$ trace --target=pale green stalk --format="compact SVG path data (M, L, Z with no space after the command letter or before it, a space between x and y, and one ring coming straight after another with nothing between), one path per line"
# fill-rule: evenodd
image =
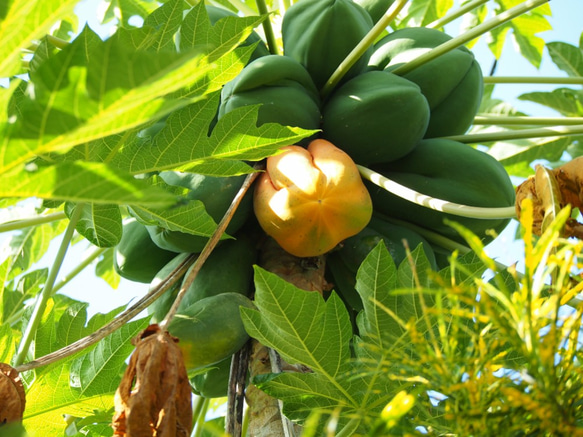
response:
M542 76L538 77L524 76L485 76L483 79L484 84L551 84L574 85L583 85L583 77L554 77Z
M269 15L269 11L265 2L265 0L256 0L256 4L260 15L267 15L262 24L267 44L269 48L270 53L274 55L280 54L278 52L277 43Z
M321 93L323 98L327 97L344 76L356 62L385 30L396 17L409 0L396 0L390 7L385 14L341 63L334 72L323 87Z
M451 11L442 17L427 25L424 27L438 29L442 28L449 23L454 20L460 17L466 13L488 2L490 0L473 0L452 11Z
M59 38L52 35L46 35L47 39L51 44L60 49L63 49L69 45L69 42Z
M203 432L206 415L211 401L207 398L203 398L202 404L200 410L195 426L195 430L191 437L201 437Z
M478 207L463 205L431 197L418 192L389 179L386 177L363 166L357 165L361 176L378 186L406 200L427 208L458 216L483 219L492 219L515 218L516 214L514 206L510 207L500 207L496 208Z
M508 130L496 132L479 133L442 137L443 138L465 143L478 143L498 141L504 141L522 139L550 137L555 137L575 135L579 135L583 134L583 125L575 125L573 126L560 126L541 128L537 128L517 130Z
M488 32L494 28L519 16L549 1L550 0L528 0L490 19L454 38L444 43L391 71L393 74L404 75L416 68L456 48Z
M43 224L49 223L54 221L61 220L66 218L66 214L63 212L58 212L45 215L41 215L34 217L12 221L0 224L0 233L12 231Z
M41 321L49 300L53 293L53 288L56 278L61 267L75 230L77 222L81 216L83 208L83 204L78 204L71 217L62 241L52 265L45 285L42 291L37 298L35 306L20 343L14 362L14 366L20 366L24 361Z
M95 247L80 263L57 283L53 288L53 294L57 293L57 292L67 284L88 266L103 253L108 249L106 248Z
M475 125L531 125L554 126L577 125L583 125L583 117L540 117L518 116L475 116L473 123Z

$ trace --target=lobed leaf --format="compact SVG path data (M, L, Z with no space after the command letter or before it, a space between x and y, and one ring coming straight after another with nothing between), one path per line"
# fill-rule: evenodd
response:
M82 212L75 229L84 237L97 247L111 247L117 245L121 239L123 229L121 212L118 205L100 204L71 204L69 203L65 205L65 211L70 218L75 209L82 208Z

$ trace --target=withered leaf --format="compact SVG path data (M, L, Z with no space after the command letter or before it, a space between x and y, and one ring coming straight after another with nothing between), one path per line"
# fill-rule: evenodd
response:
M26 401L24 388L18 371L17 371L9 365L4 363L0 363L0 424L22 421Z
M517 216L520 217L522 201L526 198L531 198L533 202L533 233L540 235L543 227L543 223L549 220L548 212L569 205L573 208L583 209L583 157L579 157L555 169L543 171L537 170L536 174L518 186L516 192L516 208ZM583 238L583 225L574 219L568 219L563 232L565 237L572 237ZM554 187L552 192L546 188L550 186ZM552 198L553 205L548 205Z
M114 435L126 437L188 437L192 430L192 394L182 354L175 338L155 325L151 325L133 340L136 347L115 396L115 414L113 418Z

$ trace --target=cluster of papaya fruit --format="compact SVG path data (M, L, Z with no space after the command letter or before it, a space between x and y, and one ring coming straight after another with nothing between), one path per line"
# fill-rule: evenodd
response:
M264 179L257 182L255 201L247 195L226 231L236 239L223 241L211 255L189 290L168 330L180 339L197 393L210 397L226 395L230 357L248 339L237 312L240 305L251 306L252 267L258 251L249 231L258 224L292 254L301 257L326 253L331 281L354 311L362 305L353 293L357 267L374 246L383 240L397 264L405 259L404 239L411 250L421 245L432 267L439 268L447 252L405 225L409 223L462 243L460 236L443 222L446 218L459 222L485 241L491 237L487 230L501 231L510 220L459 217L418 206L360 178L356 164L367 167L396 182L431 197L476 207L513 207L516 193L507 172L497 160L473 147L443 137L465 133L472 124L483 94L482 70L469 49L460 46L402 75L402 66L451 39L446 33L430 28L407 28L390 32L365 51L331 90L327 83L332 74L381 17L391 1L345 0L299 0L286 11L281 25L284 55L272 55L255 32L243 44L257 44L251 60L238 76L223 87L217 120L238 107L260 104L257 124L271 123L317 130L317 134L286 150L293 157L285 162L281 154L269 159ZM124 226L124 233L116 253L116 269L124 278L155 285L189 254L200 252L207 239L130 220ZM240 177L221 178L167 171L159 175L167 184L189 189L188 199L202 201L209 215L218 223L244 180ZM153 323L162 320L178 291L174 288L150 307ZM280 201L263 201L266 190L288 189L292 182L296 186ZM321 221L335 229L304 231L307 222L323 214ZM211 23L233 13L223 9L206 6ZM267 210L280 202L288 202L285 213ZM322 211L306 206L305 199L315 197ZM301 228L284 226L288 217ZM323 192L334 200L318 198Z

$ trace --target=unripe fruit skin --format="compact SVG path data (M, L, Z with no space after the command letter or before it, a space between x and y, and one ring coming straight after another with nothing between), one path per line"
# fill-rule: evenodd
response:
M282 149L283 153L268 158L266 171L258 180L254 195L254 210L259 223L265 232L276 240L283 249L296 257L307 257L318 256L331 250L344 239L356 234L367 225L372 215L372 203L368 192L352 159L344 152L325 140L319 139L311 142L307 149L297 146L289 146Z

